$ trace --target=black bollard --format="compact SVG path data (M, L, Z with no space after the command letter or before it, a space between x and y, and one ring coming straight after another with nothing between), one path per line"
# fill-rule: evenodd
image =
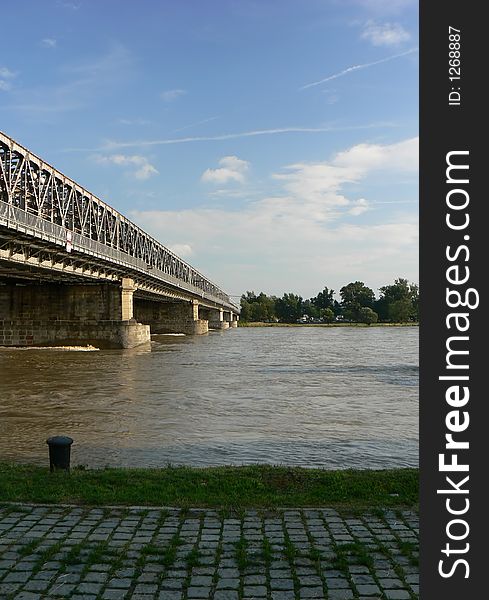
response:
M49 452L50 468L51 472L58 470L70 471L70 455L71 445L73 442L72 438L65 436L54 436L47 439L46 441L49 447Z

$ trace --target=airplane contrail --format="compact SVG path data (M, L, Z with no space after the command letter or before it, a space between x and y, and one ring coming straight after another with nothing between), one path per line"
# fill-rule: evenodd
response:
M356 65L351 66L337 73L320 80L307 84L299 88L299 91L322 84L331 80L333 80L354 71L363 69L367 68L405 56L417 51L419 48L413 48L409 50L395 55L389 56L385 58L373 62Z

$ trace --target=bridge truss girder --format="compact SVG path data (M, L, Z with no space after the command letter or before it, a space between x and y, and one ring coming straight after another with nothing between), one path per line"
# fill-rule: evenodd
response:
M33 267L43 272L50 271L74 277L114 280L123 276L133 276L140 290L153 294L158 289L181 299L198 298L200 303L212 306L224 306L239 312L226 294L204 276L114 209L7 136L0 132L0 234L0 262Z

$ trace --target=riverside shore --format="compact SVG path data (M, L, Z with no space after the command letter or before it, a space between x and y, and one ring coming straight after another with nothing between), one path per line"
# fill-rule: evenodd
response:
M260 465L199 468L169 466L161 469L126 469L118 468L97 469L73 468L70 474L63 472L50 473L47 467L10 464L0 464L0 502L63 503L85 505L138 505L190 507L194 506L238 510L246 508L267 508L332 506L350 509L382 507L416 507L418 500L418 469L368 470L329 470Z
M374 323L370 324L362 323L346 323L342 322L326 323L295 323L263 322L248 322L238 321L238 327L321 327L325 328L334 327L365 327L369 328L380 327L419 327L419 322L405 323Z

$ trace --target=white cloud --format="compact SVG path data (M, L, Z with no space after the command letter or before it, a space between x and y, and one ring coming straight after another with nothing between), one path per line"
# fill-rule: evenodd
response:
M381 24L373 21L368 21L365 25L361 38L370 42L375 46L394 46L399 45L410 39L410 35L399 23L385 23Z
M12 78L14 77L14 73L7 68L5 67L0 67L0 77L6 79Z
M152 165L151 165L146 157L137 155L131 155L115 154L106 156L98 155L94 157L97 162L101 164L112 164L120 166L132 166L133 168L129 173L138 180L145 180L158 173L157 169Z
M249 162L241 159L235 156L225 156L218 161L220 168L214 169L209 168L205 170L201 177L202 182L221 184L233 181L240 183L244 182L246 174L249 168Z
M53 38L45 38L41 40L41 46L45 47L46 48L55 48L57 45L57 40Z
M8 91L12 89L12 84L10 80L14 78L16 74L5 67L0 67L0 91Z
M347 212L351 215L354 216L358 216L362 214L368 210L369 208L369 204L367 200L363 198L362 198L355 202L354 201L352 208Z
M333 160L334 165L341 167L360 170L360 172L379 169L409 172L417 172L419 161L419 138L415 137L391 145L369 144L365 143L357 145L345 151L339 152Z
M185 258L192 255L193 251L191 245L187 244L177 243L170 246L169 245L169 249L180 257Z
M171 102L184 95L187 93L186 90L180 89L171 89L173 90L168 90L161 93L160 96L165 102Z
M280 185L275 195L264 195L243 205L242 209L197 207L192 209L169 211L161 210L133 212L132 216L141 226L174 250L191 240L192 264L208 275L227 291L234 294L248 289L263 290L269 293L298 292L307 297L316 294L324 284L337 289L359 278L375 289L401 276L417 281L417 249L418 227L416 211L404 212L397 208L374 211L366 222L358 219L377 201L362 190L362 196L350 198L343 188L347 184L361 185L371 175L381 179L385 174L411 173L417 143L411 140L388 145L360 144L334 155L329 161L314 163L304 162L286 166L272 177Z

